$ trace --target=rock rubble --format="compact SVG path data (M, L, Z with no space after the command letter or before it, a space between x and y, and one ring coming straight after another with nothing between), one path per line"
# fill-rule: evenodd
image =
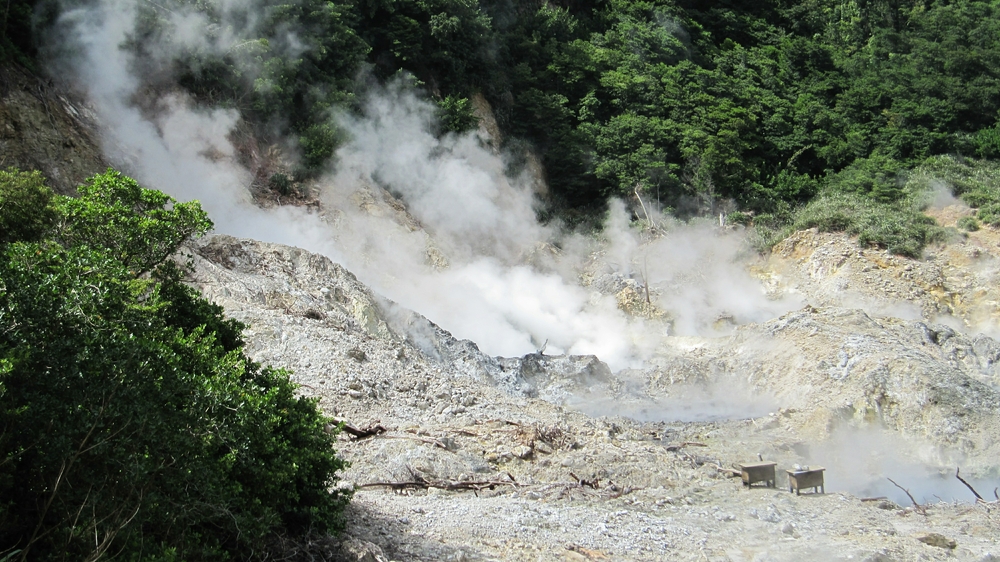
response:
M669 339L645 368L613 373L599 358L533 355L516 358L491 358L418 315L374 294L349 272L328 259L298 249L216 235L188 247L195 269L190 282L246 326L247 348L256 361L289 367L304 394L318 398L323 410L358 427L381 425L386 432L361 440L341 433L339 452L353 464L343 475L343 485L429 481L440 486L411 490L382 486L359 488L349 512L350 524L341 549L344 560L988 560L998 551L996 504L936 503L921 511L897 496L873 500L851 491L850 473L856 470L877 481L893 474L869 473L862 453L841 432L856 427L884 427L892 437L915 442L913 459L935 459L941 467L958 459L971 479L995 476L998 343L922 318L898 319L811 298L813 305L767 322L738 327L730 337ZM827 494L788 494L782 468L809 463L839 438L847 440L848 461L828 468ZM777 488L744 488L730 467L760 458L780 463ZM684 421L691 408L715 408L718 415ZM478 481L499 483L471 491L447 490Z

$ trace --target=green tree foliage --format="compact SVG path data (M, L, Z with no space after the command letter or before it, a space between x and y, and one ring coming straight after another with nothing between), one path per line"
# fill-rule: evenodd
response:
M43 238L7 239L0 245L0 555L15 560L93 560L105 555L138 560L221 560L267 558L279 539L337 531L348 494L330 490L343 463L333 452L333 439L314 401L298 397L286 372L256 365L243 352L240 326L181 282L184 271L167 258L181 242L211 226L196 203L181 204L141 187L115 171L92 178L76 200L56 198L55 213ZM11 172L0 183L4 200L24 197L18 181L35 176ZM103 233L94 227L101 212L105 219Z
M472 104L468 98L458 98L454 96L448 96L438 102L438 112L442 130L446 132L450 132L461 133L475 129L478 124L478 118L474 115Z
M477 0L358 0L357 7L360 17L358 33L372 48L370 60L380 77L386 78L403 69L411 73L428 86L432 94L440 98L455 93L465 92L486 82L495 65L492 61L491 45L492 33L491 20L482 10Z
M11 0L5 3L2 16L2 27L0 27L0 62L9 64L13 62L29 68L35 68L34 58L37 54L37 40L34 32L38 21L44 19L51 19L53 15L50 10L43 11L36 8L36 0Z
M106 173L93 176L78 189L80 198L60 197L57 204L59 218L54 236L63 246L70 247L82 245L98 246L138 276L149 271L175 252L184 241L194 236L200 236L211 228L211 223L197 202L179 203L161 192L143 188L134 180L110 168Z
M140 67L154 69L149 74L177 81L203 103L236 107L262 131L274 131L302 139L305 169L315 171L333 154L336 137L324 131L332 108L347 105L353 100L354 80L370 48L357 34L359 22L354 2L321 0L255 0L236 4L217 0L198 1L168 0L164 2L140 4L137 24L128 46ZM209 21L208 34L199 41L187 44L173 58L164 59L162 51L176 52L176 48L160 47L177 35L175 16L189 13Z
M171 0L141 4L142 17L131 42L138 68L154 68L149 76L176 78L203 103L236 106L266 131L294 134L301 150L302 175L321 169L344 138L331 123L330 109L353 110L370 82L408 74L441 106L442 132L465 130L471 125L464 101L481 92L493 107L504 138L516 151L527 145L542 158L549 185L548 213L601 215L607 196L633 197L634 192L688 215L729 209L733 203L747 216L789 222L795 211L821 194L844 189L889 205L907 196L881 180L883 163L906 170L942 153L992 159L1000 155L1000 4L985 0L826 0L739 2L672 0L605 0L600 2L524 0L261 0L238 4L216 0ZM206 39L165 63L158 41L171 36L176 15L194 12L211 20Z
M0 243L16 241L36 241L48 232L57 217L56 211L52 204L54 195L44 182L44 178L39 171L23 172L13 168L0 171L0 184L6 187L0 192Z

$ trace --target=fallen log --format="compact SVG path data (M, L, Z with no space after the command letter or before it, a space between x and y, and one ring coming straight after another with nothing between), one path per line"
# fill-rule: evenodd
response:
M474 481L435 481L423 479L418 477L411 481L387 482L374 482L356 485L354 489L359 489L379 487L387 487L397 491L416 489L425 489L433 488L454 491L472 491L476 492L487 489L492 490L499 486L521 486L517 482L500 480Z
M406 439L434 445L434 446L439 447L445 450L452 450L449 446L439 439L429 438L413 435L395 435L381 434L377 437L387 439Z
M675 452L680 450L681 448L690 446L697 447L708 447L708 445L703 443L690 441L686 441L681 443L668 445L665 447L667 451Z

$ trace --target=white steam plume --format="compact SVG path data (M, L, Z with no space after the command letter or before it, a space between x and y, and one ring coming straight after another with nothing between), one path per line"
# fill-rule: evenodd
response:
M103 126L102 148L111 161L145 185L161 190L180 200L198 199L216 224L217 231L267 241L295 245L314 251L337 255L317 216L292 208L264 210L254 205L247 190L250 180L249 172L234 161L235 150L227 137L239 119L237 111L220 109L208 110L194 109L184 96L172 93L161 100L162 107L155 118L147 118L132 102L142 83L129 72L131 58L120 46L134 26L135 15L134 4L110 0L92 8L72 10L64 15L61 23L75 31L73 38L80 51L71 66L77 85L86 89Z
M903 507L913 505L906 493L891 482L890 478L909 492L918 503L925 504L956 501L973 502L975 497L955 476L956 468L969 461L960 452L924 443L906 441L899 435L877 427L862 428L843 426L834 431L829 438L807 455L803 462L813 466L822 466L827 469L825 475L827 492L846 491L862 497L886 497ZM992 495L991 491L1000 485L995 468L972 465L962 472L964 478L982 494Z
M131 72L138 66L120 46L135 26L135 4L118 0L105 0L94 7L67 12L61 23L79 52L72 65L73 76L90 97L106 129L103 143L110 160L144 184L183 200L200 199L220 232L303 247L342 262L375 290L424 315L461 338L473 339L489 354L512 356L533 352L548 340L548 353L596 354L614 369L637 365L652 353L666 332L665 325L629 317L620 311L613 295L601 295L579 283L580 266L592 259L593 244L582 236L568 235L536 221L531 177L507 177L503 160L486 148L474 134L434 136L434 107L399 84L370 93L363 117L341 115L334 118L351 139L336 155L335 172L318 183L328 220L298 208L262 209L254 205L248 192L251 176L238 162L229 136L240 117L233 109L198 109L184 96L173 92L156 101L156 111L141 111L134 106L144 80ZM607 223L605 256L587 266L598 274L640 275L656 291L660 306L671 312L676 330L685 334L714 335L713 321L726 314L736 322L761 320L789 309L793 304L770 302L740 264L741 238L709 227L672 225L669 234L651 244L641 245L622 204L614 204ZM209 23L191 11L172 17L173 32L157 40L163 56L182 48L228 48L245 38L225 35L213 42L198 39ZM399 209L386 190L403 201L410 215Z

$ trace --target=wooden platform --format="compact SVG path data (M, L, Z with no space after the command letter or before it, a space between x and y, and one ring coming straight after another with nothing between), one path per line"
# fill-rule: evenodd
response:
M775 462L759 462L761 463L744 464L740 464L741 475L744 486L751 487L754 483L763 482L766 487L774 488L776 486L775 481Z

